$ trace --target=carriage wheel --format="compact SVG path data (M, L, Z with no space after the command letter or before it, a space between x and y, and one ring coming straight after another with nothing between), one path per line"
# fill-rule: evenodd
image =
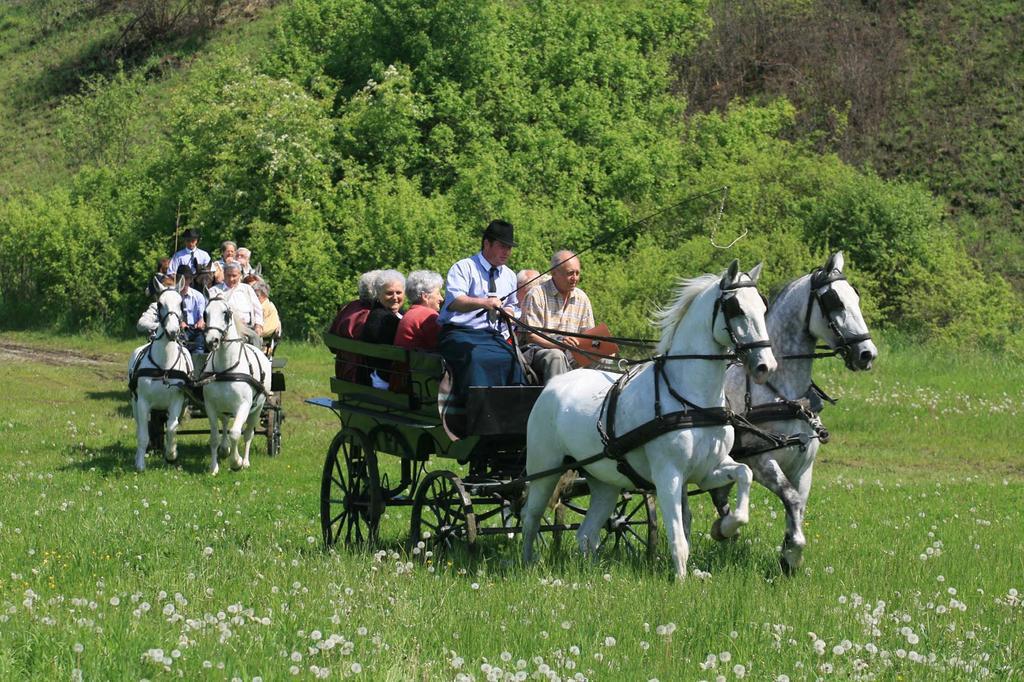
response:
M267 454L271 457L275 457L280 453L281 443L281 422L283 418L279 408L272 408L267 410L266 415Z
M474 548L477 532L476 520L471 500L460 478L449 470L432 471L426 476L417 489L411 515L410 546L415 547L422 539L431 549L445 551L463 543L470 549Z
M655 500L653 495L636 492L625 492L621 496L612 514L600 534L600 552L605 553L623 552L629 556L652 558L656 552L658 537L658 527Z
M348 546L376 541L382 508L376 455L365 447L362 433L343 428L335 437L328 451L323 470L321 485L321 526L325 546L329 548L341 539Z

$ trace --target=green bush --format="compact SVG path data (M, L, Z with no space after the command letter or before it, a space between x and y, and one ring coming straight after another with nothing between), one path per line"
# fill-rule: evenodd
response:
M358 274L376 268L447 270L457 260L477 250L483 225L498 216L516 223L519 243L511 265L545 270L553 250L586 248L583 285L615 332L649 337L648 319L680 278L721 270L736 256L746 270L764 260L764 292L821 264L832 251L843 249L870 324L900 328L913 336L1012 346L1012 305L991 306L993 300L1013 300L1004 281L980 270L950 230L941 203L919 185L889 182L815 150L815 140L794 135L798 112L786 100L734 102L723 112L686 116L685 101L673 93L672 61L695 47L708 30L705 2L576 3L565 0L535 0L511 5L472 0L296 0L286 8L265 58L252 62L223 53L193 67L173 98L168 133L132 154L110 158L104 128L82 137L84 164L69 189L6 200L0 207L0 293L5 311L38 309L65 323L127 327L145 302L140 295L156 255L172 251L175 216L203 230L206 248L228 237L250 247L262 265L290 335L316 335L340 303L354 296ZM83 129L104 111L133 112L133 76L120 74L64 104L66 120ZM74 277L65 273L55 251L72 260ZM715 189L729 185L728 201Z
M231 68L198 72L191 86L175 103L176 116L170 133L169 150L159 171L166 176L167 186L187 208L187 220L213 236L246 241L249 224L257 220L284 224L291 218L291 206L308 202L316 205L325 200L331 186L331 170L334 153L331 144L335 125L325 105L290 81L256 73L245 66L235 65Z

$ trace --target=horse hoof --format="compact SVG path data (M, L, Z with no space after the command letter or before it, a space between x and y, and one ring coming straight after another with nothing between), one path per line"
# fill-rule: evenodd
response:
M791 564L784 556L779 556L780 567L783 574L787 577L793 577L796 572L796 567Z
M722 542L734 540L738 537L739 533L738 531L730 536L725 535L722 530L722 519L720 518L714 521L710 533L712 538L718 542Z
M173 452L175 453L165 455L165 461L168 463L173 463L177 461L178 457L177 452Z
M215 476L218 474L219 470L219 466L212 466L210 472L211 476Z
M247 460L243 460L242 467L242 468L246 469L250 468L250 461L246 459Z
M233 471L237 471L243 468L243 464L241 460L236 458L232 460L231 464L231 468Z

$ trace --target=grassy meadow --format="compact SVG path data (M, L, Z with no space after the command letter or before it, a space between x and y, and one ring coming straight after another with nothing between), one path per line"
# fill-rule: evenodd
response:
M0 336L0 679L296 679L355 677L375 680L530 679L648 680L783 679L971 680L1024 679L1024 458L1021 453L1022 367L999 357L881 344L881 359L871 373L851 374L837 361L819 361L815 379L841 402L823 414L834 440L820 451L806 527L809 543L804 566L792 580L781 577L775 556L785 522L780 503L764 489L755 488L751 523L736 542L720 546L707 536L713 513L707 499L695 500L692 566L711 575L674 584L665 550L652 564L609 556L593 562L578 559L567 544L534 567L518 562L519 541L489 538L478 553L418 562L404 552L409 509L391 510L383 525L380 549L324 553L319 537L319 480L324 455L338 424L329 412L301 404L304 398L325 394L333 358L316 345L284 344L280 354L289 358L282 455L270 460L257 438L251 470L209 476L206 436L182 436L177 467L151 454L144 473L133 470L135 439L123 374L133 342L6 332Z

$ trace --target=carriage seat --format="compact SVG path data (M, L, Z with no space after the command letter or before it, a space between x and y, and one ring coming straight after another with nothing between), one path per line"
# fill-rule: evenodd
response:
M356 403L377 406L383 410L398 410L419 413L437 420L438 387L443 371L443 364L439 354L425 351L409 350L385 344L375 344L327 333L324 337L325 343L332 352L344 354L357 366L369 366L367 359L389 361L391 365L389 389L380 389L336 376L330 380L332 388L342 402Z

